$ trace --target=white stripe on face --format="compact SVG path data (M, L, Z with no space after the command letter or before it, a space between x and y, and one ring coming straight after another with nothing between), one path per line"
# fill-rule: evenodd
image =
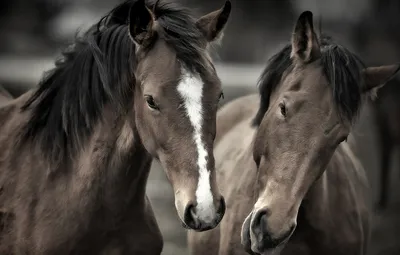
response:
M215 217L215 210L213 202L213 196L211 191L210 178L210 173L207 169L207 158L208 154L206 149L202 140L201 131L203 123L203 108L202 101L203 83L200 77L190 73L186 70L182 69L182 75L180 83L178 85L177 89L179 93L184 100L184 105L190 121L194 129L193 137L197 148L198 156L197 162L199 170L199 177L196 192L197 207L196 208L196 216L206 223L211 223Z

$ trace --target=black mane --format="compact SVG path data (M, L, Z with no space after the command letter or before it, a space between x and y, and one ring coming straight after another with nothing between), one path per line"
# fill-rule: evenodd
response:
M338 109L341 116L349 120L353 120L358 114L360 108L362 97L362 89L364 85L364 81L361 74L362 70L365 66L360 58L341 45L335 43L330 37L324 35L320 37L321 62L324 73L332 89L335 104ZM260 107L253 121L254 126L259 126L269 106L269 99L271 94L278 85L285 71L290 71L293 66L292 60L290 56L291 52L291 46L289 43L279 52L271 57L258 82L260 98Z
M35 92L22 108L22 111L32 110L31 115L21 134L21 141L31 140L39 145L43 153L53 162L58 162L80 149L102 116L103 109L106 104L113 106L118 114L123 114L123 109L128 109L133 102L133 90L135 83L133 71L136 64L135 47L128 34L128 21L130 5L137 0L129 0L119 5L94 25L82 36L76 38L74 44L63 52L60 60L56 61L56 67L47 73ZM158 34L158 38L162 38L176 53L179 60L189 71L201 73L204 63L202 44L204 38L195 24L195 20L186 9L171 3L158 2L156 6L152 3L147 3L148 9L153 10L161 29Z

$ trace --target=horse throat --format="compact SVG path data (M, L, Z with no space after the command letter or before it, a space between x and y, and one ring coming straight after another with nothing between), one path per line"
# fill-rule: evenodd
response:
M114 138L114 149L111 158L108 171L109 171L108 175L110 179L115 181L112 185L123 185L126 191L125 198L130 198L134 200L138 199L144 203L145 191L152 160L152 156L147 152L140 140L137 132L134 127L135 125L131 119L121 119L119 131ZM114 199L114 196L109 198Z

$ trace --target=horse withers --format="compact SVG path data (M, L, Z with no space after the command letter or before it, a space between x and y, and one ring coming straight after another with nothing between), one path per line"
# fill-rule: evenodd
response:
M3 104L4 104L13 98L9 92L0 84L0 107L2 103Z
M129 0L119 5L84 34L76 39L73 45L65 51L53 70L48 72L38 87L14 100L9 99L0 110L0 208L15 218L0 235L0 248L10 247L10 254L107 254L112 251L118 254L161 254L162 238L145 191L152 159L159 159L174 189L176 210L185 227L199 231L215 228L224 215L225 204L215 181L213 146L216 129L216 115L218 103L222 95L221 84L207 50L209 44L219 39L230 15L231 5L229 1L220 9L196 19L183 7L162 1Z
M224 106L217 115L217 134L214 152L215 153L218 184L227 201L227 208L225 216L218 228L204 233L189 232L188 240L192 254L230 255L237 254L293 254L358 255L367 253L370 230L370 200L368 196L368 182L363 168L350 146L354 141L349 136L361 106L366 99L375 94L375 90L384 84L397 73L400 65L392 65L366 68L357 56L327 36L318 37L314 31L312 13L308 11L301 14L294 29L291 42L271 58L260 79L259 86L260 97L252 95L237 99Z

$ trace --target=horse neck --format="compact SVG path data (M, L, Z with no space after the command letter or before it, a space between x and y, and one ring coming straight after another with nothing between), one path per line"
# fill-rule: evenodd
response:
M308 192L302 204L302 211L308 223L314 226L324 226L325 230L329 231L329 226L333 229L342 223L342 217L347 217L348 215L341 215L337 208L341 208L344 214L348 210L358 211L365 207L363 197L368 187L368 182L362 166L360 162L353 152L350 139L347 143L341 143L334 153L324 172L319 179L317 179Z
M121 115L116 115L113 111L105 110L104 121L100 122L90 138L84 152L79 155L77 162L78 166L84 166L79 170L84 171L93 172L93 177L99 174L104 189L106 190L104 199L110 203L115 204L117 200L133 202L144 202L145 194L145 189L152 159L150 155L144 148L135 129L135 123L131 120L135 117L123 117L131 114Z

